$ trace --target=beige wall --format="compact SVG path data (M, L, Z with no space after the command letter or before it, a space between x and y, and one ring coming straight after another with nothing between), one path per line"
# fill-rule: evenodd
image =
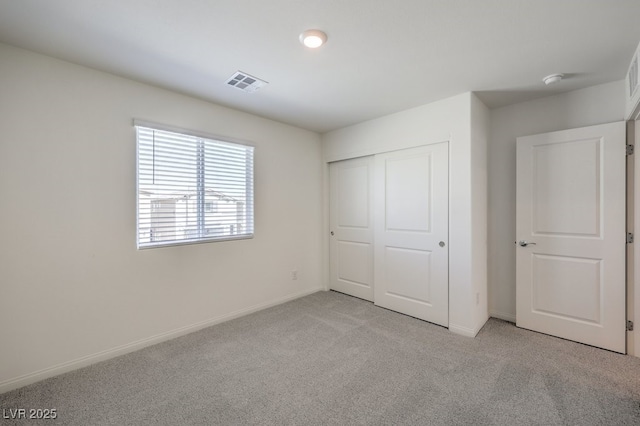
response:
M320 135L293 127L5 45L0 47L0 275L0 392L201 327L249 311L322 289L322 176ZM255 239L137 251L135 240L135 145L134 118L251 142L255 145ZM290 271L296 267L299 280L291 280Z
M624 120L624 83L619 81L491 110L489 152L489 210L489 254L488 269L490 300L490 315L515 322L515 278L515 256L514 241L518 238L515 234L516 204L516 137Z

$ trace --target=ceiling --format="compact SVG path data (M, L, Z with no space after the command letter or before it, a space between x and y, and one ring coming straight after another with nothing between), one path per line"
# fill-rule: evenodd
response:
M13 45L165 88L321 133L473 90L491 108L607 82L623 79L640 35L640 0L206 0L0 0L0 42ZM270 83L254 93L246 93L226 85L226 80L238 69ZM328 34L328 43L316 51L303 47L297 39L302 30L320 28ZM565 73L569 78L547 87L540 80L551 73Z

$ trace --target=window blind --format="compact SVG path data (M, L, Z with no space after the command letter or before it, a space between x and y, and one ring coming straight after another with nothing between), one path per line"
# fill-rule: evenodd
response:
M219 140L140 125L136 125L137 143L137 240L138 248L144 248L209 241L245 238L252 238L254 230L253 209L253 147Z

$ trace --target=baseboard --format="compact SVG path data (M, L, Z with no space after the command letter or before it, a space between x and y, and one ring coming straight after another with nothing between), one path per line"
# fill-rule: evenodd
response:
M314 289L305 291L236 311L217 317L162 333L146 338L76 359L0 382L0 394L52 377L135 351L156 344L169 340L227 321L303 297L324 290L321 286Z
M477 329L474 329L466 327L453 324L449 323L449 331L456 334L468 337L475 337L479 331L481 327Z
M516 323L516 316L513 314L505 313L497 311L492 310L491 312L490 310L490 317L496 318L509 322Z

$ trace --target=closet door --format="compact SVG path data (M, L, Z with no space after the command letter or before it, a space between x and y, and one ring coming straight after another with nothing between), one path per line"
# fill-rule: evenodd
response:
M376 155L374 173L375 207L375 236L374 297L376 305L444 326L448 327L448 142Z
M367 300L373 301L373 222L372 199L372 156L332 163L329 165L330 179L330 288L334 290Z

